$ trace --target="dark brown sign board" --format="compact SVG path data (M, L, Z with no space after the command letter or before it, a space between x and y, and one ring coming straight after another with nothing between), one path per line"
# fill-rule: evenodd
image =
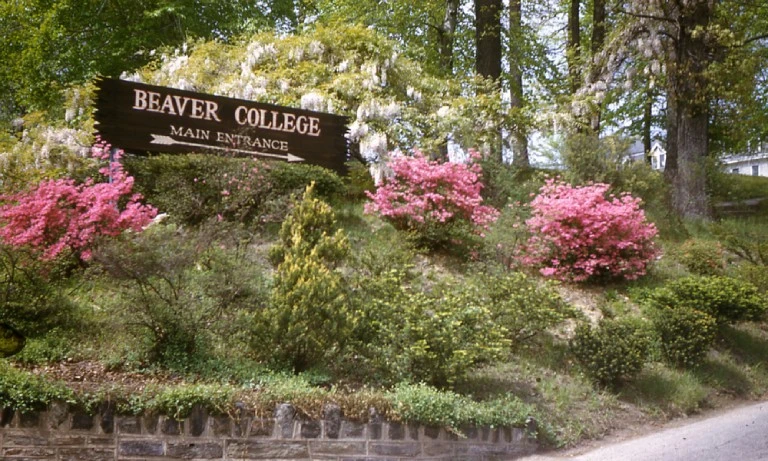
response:
M349 154L349 145L346 137L348 117L187 91L115 79L101 78L97 82L95 123L98 137L113 146L135 154L150 152L165 153L214 152L223 154L315 164L342 173L346 172L345 163Z

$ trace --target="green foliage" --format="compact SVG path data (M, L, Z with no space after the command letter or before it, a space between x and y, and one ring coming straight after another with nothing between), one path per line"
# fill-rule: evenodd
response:
M711 276L707 277L688 277L671 281L664 286L646 294L645 301L656 307L667 307L677 309L685 308L698 310L713 316L720 324L742 320L756 320L762 318L768 305L765 297L760 295L756 287L748 282L723 276Z
M720 275L724 275L725 255L721 246L716 242L694 239L689 239L682 244L676 253L676 257L692 274L704 276Z
M764 177L735 174L723 171L720 167L712 171L708 177L710 184L710 189L713 195L713 200L718 201L740 201L758 198L765 198L768 194L768 179Z
M28 338L39 336L58 326L65 328L75 326L80 320L78 308L66 294L67 285L66 274L73 270L68 259L64 257L54 261L44 262L24 250L0 245L0 319Z
M498 359L509 345L505 329L493 322L490 309L483 302L480 289L471 285L435 286L429 294L406 283L408 275L404 270L393 269L367 281L354 291L356 350L363 362L358 365L370 369L372 375L385 382L424 382L440 388L448 387L461 380L474 365Z
M768 233L765 231L767 222L765 219L755 218L749 219L725 219L717 223L712 226L712 233L729 253L753 265L768 266Z
M406 422L417 422L432 426L443 427L460 434L463 426L469 425L499 427L523 427L527 419L534 414L533 408L513 396L506 396L495 400L484 402L475 402L464 396L448 391L441 391L423 384L400 384L387 394L392 406L392 416Z
M667 362L682 368L695 368L701 364L714 343L717 330L717 322L715 318L704 312L684 306L672 307L664 306L653 311L652 316L653 327L659 339L662 356Z
M115 318L136 337L146 341L145 352L146 360L175 368L187 368L208 354L211 336L235 320L238 312L249 312L264 304L266 297L262 272L254 263L231 250L222 250L217 236L208 229L188 231L172 226L154 225L141 234L125 235L120 241L106 242L94 252L95 267L105 275L95 280L97 301L114 314Z
M254 334L254 349L259 356L288 367L298 372L322 364L324 360L335 355L344 344L348 331L348 315L344 288L341 275L333 268L344 259L349 249L347 237L341 229L336 229L335 215L329 205L315 197L314 183L307 187L302 200L296 204L282 225L280 233L280 243L270 250L270 258L277 266L270 304L257 316Z
M133 404L126 409L129 413L138 414L145 412L166 415L178 420L188 417L195 406L200 406L215 414L225 414L232 408L236 389L226 384L189 384L185 385L145 389L141 397L128 400Z
M43 377L38 376L28 372L16 369L4 361L0 361L0 408L9 408L26 413L42 409L49 403L56 400L70 403L74 403L74 393L59 382L52 382Z
M279 233L280 243L270 249L270 259L275 266L280 265L288 254L292 254L296 257L308 256L313 251L328 267L334 267L345 258L349 250L349 245L346 237L341 229L337 229L336 219L332 207L317 197L315 182L308 185L301 201L298 201L283 222Z
M314 192L318 198L328 201L332 201L343 195L346 188L342 179L333 171L319 166L299 163L274 162L270 164L267 174L271 189L271 197L287 197L301 193L311 184L314 183Z
M586 324L578 325L570 345L572 352L584 368L585 372L595 383L613 388L617 387L622 379L634 377L642 369L647 360L651 344L651 338L647 327L636 320L631 318L623 319L603 319L596 328Z
M561 151L562 158L566 168L563 174L565 181L577 185L592 183L604 183L611 184L613 193L628 192L634 196L642 198L645 203L652 207L660 206L665 196L665 184L660 173L655 171L645 162L635 162L627 161L626 154L630 144L628 140L615 136L610 136L598 139L592 136L584 134L571 134L567 139Z
M247 223L260 219L271 193L272 185L269 176L269 165L253 159L232 158L200 154L183 155L162 155L143 158L126 158L124 162L129 173L134 176L137 191L162 212L167 213L174 222L187 225L197 225L215 218Z
M501 209L506 206L516 203L528 203L543 185L547 176L547 172L530 168L520 168L510 164L502 163L488 159L484 159L480 163L482 167L484 182L483 196L488 205Z
M768 272L765 265L757 265L746 263L738 266L735 271L736 278L750 283L755 286L762 295L763 297L768 296Z
M577 311L562 299L555 288L556 283L549 281L540 283L522 273L507 273L494 276L486 276L481 279L482 287L481 293L491 311L493 321L506 329L508 338L513 345L518 345L543 332L562 323L566 320L577 317Z

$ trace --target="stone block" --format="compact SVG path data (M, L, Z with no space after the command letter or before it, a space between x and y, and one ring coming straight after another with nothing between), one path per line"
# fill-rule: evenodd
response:
M171 458L186 459L222 459L224 450L222 444L216 443L198 443L192 442L190 443L168 443L166 452L166 456Z
M278 459L286 460L291 459L304 459L309 458L309 451L307 442L271 440L267 441L246 441L234 440L227 443L226 456L230 458L267 459L273 460Z
M0 427L6 427L10 425L14 417L15 413L14 409L8 408L2 408L0 411Z
M117 427L120 434L141 434L141 421L139 417L133 416L125 416L123 417L118 417L116 421Z
M361 441L357 442L351 441L311 441L309 444L313 456L330 456L332 457L344 455L352 456L356 455L361 456L366 453L366 442Z
M364 432L365 426L364 424L348 421L342 421L341 425L340 434L340 439L360 439L364 438Z
M142 417L142 421L144 429L147 434L156 434L159 423L159 415L146 415Z
M369 455L373 454L383 456L406 457L412 458L421 455L421 444L414 442L393 443L387 442L381 442L379 443L370 443L369 448Z
M405 428L402 424L398 423L388 423L388 439L393 440L403 440L405 437Z
M37 447L49 445L49 440L46 438L38 435L20 434L5 434L3 441L3 447Z
M304 439L315 439L320 437L322 430L322 426L320 421L303 421L301 424L300 432L300 437Z
M183 431L183 422L170 418L165 418L162 422L160 426L161 433L164 435L180 435Z
M194 405L192 409L188 419L189 431L190 435L197 437L201 436L204 432L206 428L208 417L207 411L205 409L202 405L196 404L198 405Z
M109 446L111 447L115 445L116 441L114 436L92 436L87 438L87 442L89 446L104 447Z
M440 428L431 426L425 426L424 429L424 436L429 439L436 440L439 438L440 432Z
M368 425L368 438L371 440L380 440L382 437L383 427L382 423L372 423Z
M71 429L74 430L91 430L94 426L94 417L84 412L77 411L72 414Z
M85 446L87 443L87 439L85 435L62 435L61 433L57 433L54 437L49 437L48 439L51 444L57 446Z
M9 447L11 448L6 448L1 451L2 457L1 459L8 459L9 457L20 458L22 457L27 458L36 458L55 459L55 449L42 447Z
M216 416L212 418L212 432L215 437L223 437L231 435L232 425L232 421L230 417L226 416Z
M436 442L432 443L423 443L423 452L424 456L434 457L439 456L446 456L455 454L455 444L447 442Z
M323 417L325 433L325 437L329 439L338 439L340 434L341 422L341 409L339 405L331 403L332 404L326 404L323 409Z
M107 402L101 405L99 413L99 425L105 434L111 434L114 432L115 422L115 411L116 407L114 402Z
M124 440L120 442L118 449L119 456L164 456L164 446L162 441L134 440Z
M285 439L289 439L293 438L296 412L294 407L292 405L283 403L278 405L275 411L275 418L278 429L278 437Z
M37 412L31 413L19 413L19 427L26 428L30 429L39 427L41 419L41 414Z
M252 421L249 436L256 438L268 438L273 436L275 427L275 419L256 419Z
M68 408L66 403L57 401L50 404L46 415L46 425L49 430L55 430L61 427L68 419Z
M96 448L64 448L59 451L59 456L58 460L63 461L113 461L115 458L115 454L114 449Z

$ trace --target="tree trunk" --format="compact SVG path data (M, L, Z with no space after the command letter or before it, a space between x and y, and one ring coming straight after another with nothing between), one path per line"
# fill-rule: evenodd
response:
M475 0L476 30L476 72L483 77L490 78L494 80L498 80L501 74L501 56L502 52L501 41L501 28L500 13L502 5L501 0Z
M476 30L476 72L483 77L498 81L501 75L501 58L502 54L501 37L501 20L500 15L502 4L502 0L475 0ZM501 134L500 132L493 137L489 147L491 158L500 163L503 161Z
M696 4L682 12L678 20L679 29L676 52L677 70L674 83L677 108L677 158L676 171L670 172L672 185L672 206L680 217L691 219L712 219L712 212L706 191L706 161L708 154L708 98L706 94L708 82L705 72L710 62L706 31L713 13L708 0L698 0Z
M580 7L580 0L571 0L568 18L568 41L566 50L570 88L572 94L576 94L581 85L580 58L580 17L579 13Z
M652 160L649 154L652 147L652 136L651 138L652 120L653 92L650 87L647 87L645 95L642 132L643 138L643 147L645 155L645 159L647 163L651 164Z
M438 42L440 57L440 69L443 75L448 76L452 75L454 64L454 54L453 50L455 33L457 25L458 10L459 4L459 0L446 0L445 13L443 21L438 31L439 37Z
M596 82L600 74L600 62L598 62L598 56L604 47L606 31L605 25L606 9L605 0L593 0L593 25L591 39L591 55L592 63L590 73L590 82ZM590 112L590 128L593 135L599 138L602 113L602 101L596 101Z
M510 107L512 111L522 111L524 106L523 91L523 70L521 64L521 53L519 47L510 46L509 58L510 66ZM528 141L525 127L519 125L514 127L511 142L513 153L513 165L522 168L529 168L530 164L528 148ZM521 0L510 0L510 36L514 39L521 40L523 35L522 30L522 15Z

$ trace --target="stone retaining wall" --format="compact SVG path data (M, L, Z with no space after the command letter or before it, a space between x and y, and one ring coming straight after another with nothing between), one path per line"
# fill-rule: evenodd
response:
M177 420L164 416L129 416L115 415L113 406L104 405L96 416L70 410L63 404L53 404L45 412L26 414L5 410L0 413L0 460L121 461L187 459L204 460L335 460L339 461L452 460L480 461L515 459L534 452L538 445L521 428L465 428L461 438L440 428L386 422L375 415L365 424L344 420L337 405L326 406L322 420L301 420L291 405L279 405L272 417L262 419L249 416L236 417L209 415L201 408L195 408L187 419Z

